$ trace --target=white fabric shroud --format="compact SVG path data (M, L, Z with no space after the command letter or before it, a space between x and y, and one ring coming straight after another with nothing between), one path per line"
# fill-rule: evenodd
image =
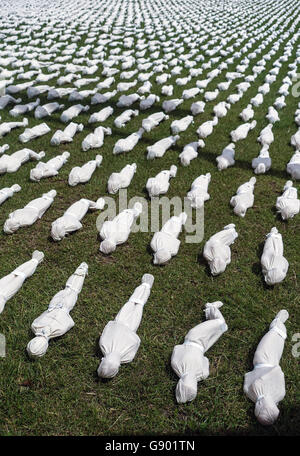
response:
M226 267L231 261L231 254L230 245L234 243L235 239L238 237L238 233L236 232L234 223L229 225L225 226L223 230L210 237L210 238L205 244L203 252L204 258L208 261L212 275L217 275L225 271Z
M274 125L270 123L261 131L259 136L257 140L263 145L261 146L270 146L271 144L274 140L274 136L272 130L273 126Z
M288 319L289 315L286 310L281 310L270 324L269 330L263 337L259 343L255 352L253 362L254 369L245 374L243 389L248 398L255 403L255 416L262 425L270 425L274 423L278 417L279 413L278 404L285 396L285 381L284 374L279 364L283 353L284 345L287 334L284 323Z
M13 297L19 290L22 286L25 280L29 277L33 275L39 263L43 260L44 256L43 252L35 250L32 255L32 259L26 262L19 266L13 271L9 274L0 279L0 314L4 309L5 305L7 301Z
M72 122L67 126L66 126L64 130L57 130L52 137L50 141L51 145L59 145L63 143L69 143L73 141L73 138L77 132L79 132L83 131L85 125Z
M34 199L21 209L18 209L11 213L9 215L8 219L5 221L3 231L8 234L12 234L20 228L25 226L29 226L35 223L39 219L43 216L46 211L52 204L56 195L56 190L52 190L47 193L43 194L42 197Z
M108 180L107 188L109 193L112 194L116 194L119 190L120 189L127 188L130 184L134 175L136 172L137 167L136 163L132 163L134 164L128 164L118 173L112 173Z
M35 335L35 337L27 344L27 351L30 357L42 357L47 351L50 339L61 336L71 329L75 324L69 313L74 307L76 303L83 286L84 280L88 272L88 265L83 262L69 278L64 289L60 291L54 296L50 302L48 309L33 321L31 328Z
M4 136L8 133L13 129L20 127L26 127L28 124L28 119L26 118L24 118L22 122L5 122L0 124L0 138Z
M180 137L179 135L174 135L176 136L171 136L161 139L151 146L147 146L147 153L148 151L147 158L148 160L156 158L161 158L169 148L176 144L176 143L178 139L179 141Z
M37 153L29 149L25 148L17 151L10 155L5 154L1 156L0 161L0 174L4 174L5 172L12 173L17 171L21 166L23 164L29 160L32 159L38 160L42 159L45 155L44 151Z
M10 187L7 187L0 189L0 205L4 203L6 200L14 195L14 193L18 192L22 189L21 188L18 184L15 184Z
M235 214L241 217L245 217L247 210L253 206L254 202L254 187L256 182L256 178L252 177L249 181L239 186L237 190L236 195L231 198L230 202L231 206L233 206Z
M104 136L112 134L111 130L108 126L107 128L100 126L95 129L93 133L88 134L86 137L82 142L82 151L86 151L93 148L101 148L104 142Z
M134 204L133 209L126 209L122 211L112 220L108 220L104 222L102 226L100 231L100 235L101 239L103 239L100 245L100 251L105 254L109 254L115 251L117 245L122 244L126 242L129 236L132 226L134 222L141 213L143 208L141 203L138 202Z
M37 125L32 128L27 128L19 137L20 142L25 143L31 140L44 135L50 132L51 130L46 123L42 123L42 124Z
M244 122L248 122L250 120L254 117L254 111L251 104L248 104L246 108L244 108L242 112L241 111L240 116Z
M300 178L300 151L297 151L292 157L287 165L286 169L288 173L292 176L293 179L299 180Z
M268 148L270 146L264 146L261 150L258 156L252 160L252 168L254 169L254 173L257 174L263 174L270 169L272 161L269 155Z
M50 177L58 175L58 172L60 169L67 161L70 156L69 152L66 151L61 154L55 157L46 162L39 162L35 168L31 169L30 174L30 180L35 181L40 181L41 179Z
M88 122L90 123L103 122L107 120L113 113L114 111L112 107L109 106L91 115Z
M60 119L62 122L66 123L70 121L74 118L81 114L81 112L86 112L89 110L89 106L84 106L80 104L76 104L78 105L74 105L62 112Z
M150 197L154 197L167 193L168 190L170 185L170 179L176 176L177 172L177 168L175 165L171 165L170 170L164 170L157 174L156 177L147 179L146 188Z
M145 131L149 132L154 128L160 124L163 120L165 120L169 119L169 116L165 114L161 111L150 115L150 116L142 120L142 127Z
M276 207L281 216L283 220L288 220L286 219L292 218L299 213L300 209L300 201L298 198L297 189L293 185L292 181L287 181L285 185L283 190L283 194L279 197L277 199L276 203Z
M54 103L49 103L41 106L41 105L36 108L35 111L34 115L36 119L41 119L45 117L51 116L52 114L58 110L63 109L64 105L65 104L60 104L56 102L52 102Z
M202 380L206 379L209 375L209 360L204 354L222 335L228 328L224 318L219 309L223 304L221 301L205 304L205 311L206 321L197 325L189 331L185 337L183 344L174 347L171 359L171 366L179 378L176 389L176 399L178 403L185 403L194 400L197 395L197 383Z
M199 141L193 142L188 144L184 146L183 150L179 155L179 157L183 166L188 166L192 160L198 157L198 153L197 151L198 147L204 148L205 144L203 140L201 138Z
M299 151L300 149L300 127L297 132L293 135L292 134L291 141L291 145L295 147L296 151Z
M1 155L8 150L9 150L10 146L7 144L3 144L5 145L0 146L0 155Z
M134 148L142 137L144 133L144 129L140 128L137 132L133 133L126 138L124 140L123 138L118 140L115 144L113 150L113 154L119 154L129 152Z
M171 124L171 130L173 135L177 134L186 130L190 125L194 123L193 116L189 115L179 120L174 120Z
M95 160L91 160L86 163L82 166L81 167L77 166L73 168L72 169L69 175L68 182L70 186L75 186L80 183L84 183L88 182L91 178L96 169L97 168L101 165L103 158L101 155L96 155Z
M216 158L218 170L221 171L235 164L235 144L233 143L228 144L223 150L221 155L220 155Z
M256 121L254 120L250 123L245 123L236 128L235 130L231 131L231 137L233 142L237 142L237 141L246 139L250 130L254 129L256 126Z
M19 115L24 115L25 113L30 112L37 107L40 103L40 99L38 98L37 97L36 101L21 105L22 104L15 105L9 112L10 115L14 117L21 116Z
M62 217L59 218L52 223L51 232L51 236L55 241L59 241L63 239L66 235L74 231L76 231L82 228L82 224L80 222L86 214L88 210L99 210L104 208L105 202L104 198L99 198L96 202L83 198L78 201L72 204L65 212Z
M191 189L187 194L187 198L191 203L191 207L198 209L200 209L204 204L204 202L210 199L210 196L208 192L208 187L211 180L211 175L212 174L208 173L205 175L201 175L193 181L192 186L191 184Z
M183 212L178 216L173 216L165 223L160 231L155 233L151 241L150 245L154 253L153 263L161 265L167 262L174 256L178 254L180 243L178 237L181 231L183 226L186 222L187 218L187 214Z
M139 115L139 111L137 110L133 110L130 109L126 110L114 120L114 125L118 128L122 128L134 117L135 117Z
M152 286L155 278L150 274L144 274L142 278L141 285L137 287L125 305L121 309L114 320L109 322L105 327L100 337L99 344L101 350L104 356L103 357L97 371L99 377L106 378L111 378L117 375L121 364L128 363L133 360L139 348L141 341L136 332L141 322L144 306L149 298Z
M261 259L262 270L265 280L268 285L274 285L283 281L286 276L288 270L289 264L285 257L283 255L283 246L282 235L278 231L276 227L273 227L270 233L267 234L267 238L264 245L263 253Z

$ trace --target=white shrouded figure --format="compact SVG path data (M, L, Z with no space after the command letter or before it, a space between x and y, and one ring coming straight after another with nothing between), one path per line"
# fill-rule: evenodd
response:
M278 231L276 227L273 227L270 233L267 234L261 259L262 270L265 280L268 285L274 285L283 281L287 275L289 264L285 257L283 255L283 246L282 235Z
M203 101L197 101L192 104L190 109L192 113L193 116L197 115L204 112L205 107L206 103Z
M84 183L88 182L91 178L96 169L97 168L101 165L103 158L100 154L95 157L95 160L91 160L86 163L82 166L81 167L77 166L73 168L72 169L69 175L68 182L70 186L75 186L80 183Z
M138 202L134 204L133 209L126 209L122 211L112 220L108 220L104 222L100 230L100 236L102 240L100 244L100 251L105 254L109 254L116 250L116 246L125 243L128 239L132 226L134 222L139 216L142 212L143 208L141 203Z
M0 110L4 109L8 104L17 104L22 102L22 99L20 98L17 99L10 95L6 94L6 95L0 97Z
M50 141L51 145L59 145L63 143L68 143L72 142L74 137L77 132L79 132L83 131L85 125L72 122L63 130L57 130L52 137Z
M74 105L62 112L60 119L62 122L66 123L70 121L74 118L81 114L81 112L86 112L89 110L89 106L84 106L80 104L76 104L78 105Z
M288 163L286 169L288 174L289 173L292 177L294 179L299 180L300 178L300 151L297 151L292 157Z
M151 115L142 121L142 127L146 132L150 132L151 130L157 126L164 120L170 119L169 118L169 116L165 114L161 111L162 112L158 112Z
M191 190L187 193L187 198L191 203L191 207L198 209L200 209L204 204L204 202L210 199L210 196L208 192L208 187L211 180L211 175L212 174L208 173L204 175L201 175L194 180L191 186Z
M300 127L297 132L293 135L292 134L291 141L291 145L295 147L296 151L299 151L300 149ZM1 125L0 127L1 129Z
M255 415L258 421L263 425L271 425L275 422L279 415L278 403L285 397L285 381L284 374L279 364L283 353L285 340L287 336L286 328L284 324L289 317L287 310L280 310L270 325L269 330L263 337L259 343L255 352L253 362L254 369L245 374L243 388L244 392L249 399L255 403Z
M187 214L183 212L178 216L174 216L169 219L163 226L161 230L155 233L151 241L150 245L154 253L153 263L160 265L167 263L173 256L177 255L180 246L180 242L178 238L183 226L186 222L187 218Z
M256 126L256 121L254 120L250 123L245 123L236 128L235 130L231 131L231 137L233 142L237 142L237 141L246 139L250 130L254 129Z
M134 164L128 164L118 173L112 173L109 178L108 181L107 188L109 193L112 194L116 194L119 190L120 189L127 188L130 184L134 175L136 172L137 167L136 163L132 163Z
M112 133L111 128L107 127L100 126L95 129L93 133L88 134L86 137L82 142L82 151L86 151L93 148L101 148L104 142L104 137L107 135L111 135Z
M257 140L261 143L263 147L265 146L269 146L273 143L274 139L274 136L272 131L273 125L274 124L270 123L261 131L259 136Z
M6 200L14 195L14 193L18 192L22 189L21 188L18 184L15 184L10 187L7 187L0 189L0 205L4 203Z
M163 110L167 113L168 113L175 110L179 105L183 103L184 100L182 99L173 99L171 100L165 100L162 105Z
M220 155L216 158L218 170L221 171L235 164L235 143L231 143L225 147Z
M0 313L2 313L4 309L6 302L14 296L19 290L22 286L25 280L29 277L33 275L38 265L44 258L44 253L36 250L32 255L32 259L26 262L19 266L13 271L9 274L0 279Z
M35 168L31 169L30 174L30 180L37 182L44 178L47 178L58 175L58 172L61 168L67 161L70 156L69 152L66 151L61 154L55 157L46 162L39 162Z
M9 112L10 115L14 117L17 117L23 115L28 112L30 112L37 107L40 103L40 99L38 98L37 97L36 101L21 105L22 104L15 105Z
M183 166L189 166L191 161L199 156L197 150L200 146L200 148L205 148L205 144L203 140L202 139L198 140L198 141L190 143L184 146L183 150L179 155L179 157Z
M129 152L134 148L142 137L144 133L144 129L140 128L138 131L133 133L126 138L119 139L115 144L113 150L113 154L117 155L118 154Z
M160 195L160 194L164 194L168 191L170 184L170 179L176 176L177 172L177 167L174 165L172 165L169 170L164 170L157 174L156 177L147 179L146 188L150 197L156 197Z
M34 199L21 209L18 209L11 213L10 213L8 218L4 224L4 233L11 234L15 232L20 228L25 226L29 226L33 224L44 215L44 214L53 202L56 195L56 190L52 190L47 193L43 194L42 197Z
M88 265L83 262L67 280L65 288L57 293L50 302L48 309L33 321L31 328L35 336L27 345L27 351L30 357L42 357L46 352L49 345L49 340L63 335L71 329L75 324L69 313L74 307L76 303L83 286L85 278L88 272Z
M42 123L42 124L37 125L32 128L27 128L19 137L19 141L23 143L25 143L31 140L45 135L51 131L51 130L46 123Z
M127 110L126 110L119 116L114 120L114 125L118 128L123 128L132 118L137 116L139 115L139 111L137 110L133 110L129 109Z
M235 214L241 217L245 217L247 210L253 206L254 202L254 187L256 182L256 178L252 177L249 181L239 186L236 192L236 195L231 198L230 202L231 206L233 206Z
M80 222L86 214L88 210L99 210L104 208L105 202L104 198L99 198L96 202L83 198L78 201L72 204L65 212L62 217L59 218L52 223L51 232L51 236L55 241L59 241L63 239L66 235L74 231L76 231L82 228L82 224Z
M244 108L242 112L241 111L240 116L244 122L248 122L250 120L254 117L254 111L251 104L248 104L246 108Z
M99 345L101 350L104 355L97 370L98 376L104 378L111 378L117 375L121 364L128 363L133 360L139 348L141 341L136 332L141 322L143 313L143 309L150 295L151 289L155 278L150 274L144 274L140 285L136 288L126 304L122 307L114 320L108 322L103 331L99 341Z
M207 121L200 125L198 129L197 128L197 132L200 138L205 138L211 135L215 126L218 124L218 117L216 116L211 120Z
M10 173L16 172L24 163L31 159L39 160L46 156L44 151L37 153L29 149L25 148L20 150L10 155L5 154L1 156L0 161L0 174L3 174L7 172Z
M103 122L107 120L113 113L114 111L112 107L109 106L91 115L88 122L90 123Z
M184 403L189 402L195 399L197 395L197 383L202 380L206 379L209 375L209 359L204 355L206 351L216 343L223 333L227 331L228 327L222 314L219 309L223 304L221 301L205 304L205 311L206 321L199 324L190 330L186 335L183 344L174 347L171 359L171 366L179 378L176 388L176 399L178 403Z
M64 105L65 104L60 104L56 102L52 102L41 106L41 105L36 108L34 114L35 118L37 119L41 119L45 117L51 116L52 114L58 110L63 109Z
M263 174L267 172L271 167L272 161L269 154L268 147L269 146L264 146L261 150L258 156L252 160L252 168L254 169L254 173L257 174Z
M28 124L28 119L26 118L24 118L22 122L5 122L0 124L0 138L7 134L8 133L13 129L20 127L26 127Z
M235 224L230 224L225 226L223 230L210 237L210 238L205 244L203 254L206 260L208 261L212 275L217 275L225 271L226 267L231 261L231 254L230 245L233 244L238 235L235 229Z
M273 123L280 121L280 119L277 110L272 106L268 108L268 115L267 113L266 117L271 124L275 124Z
M194 123L193 116L189 115L187 115L187 116L179 120L174 120L171 124L171 130L173 135L177 134L186 130L190 125Z
M169 148L170 148L177 143L175 142L180 139L179 135L174 135L176 136L171 136L161 139L151 146L147 146L147 158L148 160L156 158L161 158Z
M293 185L292 181L287 181L283 189L283 194L277 198L276 204L276 208L281 215L282 219L285 220L292 218L299 213L300 209L300 201L298 198L297 189Z

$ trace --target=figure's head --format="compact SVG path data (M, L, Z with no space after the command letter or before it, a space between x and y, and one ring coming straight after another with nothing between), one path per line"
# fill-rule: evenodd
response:
M226 267L226 262L222 259L219 257L215 258L214 258L210 264L210 267L212 275L217 275L225 271Z
M217 157L217 166L219 170L223 170L227 168L228 166L228 162L226 158L222 156L218 156L220 157Z
M20 226L20 224L17 220L12 218L8 218L5 223L3 229L5 233L10 234L15 233L13 232L17 231Z
M43 356L46 352L48 348L48 339L42 336L37 336L28 343L27 348L28 355L34 357L39 357Z
M58 219L52 223L51 233L52 237L55 241L59 241L63 239L65 237L66 233L65 225L61 222L61 219Z
M100 245L100 251L105 254L109 254L115 251L116 249L116 244L113 240L109 239L106 239L102 241Z
M104 378L110 378L114 377L118 373L121 362L120 356L117 352L113 352L103 357L97 371L99 377Z
M255 415L260 423L263 425L271 425L275 422L279 415L279 410L275 403L271 398L267 397L263 397L257 401L255 405Z
M268 285L274 285L274 284L282 282L285 279L287 271L282 267L280 268L275 268L268 270L266 274L265 275L265 280Z
M189 374L181 377L177 384L176 389L176 399L178 403L184 403L189 402L196 398L197 392L197 380L195 376L196 375Z
M164 264L170 260L171 259L171 255L169 251L163 248L162 248L158 250L157 251L154 255L154 264Z
M39 181L43 176L43 172L41 168L32 168L30 172L30 179L33 181Z

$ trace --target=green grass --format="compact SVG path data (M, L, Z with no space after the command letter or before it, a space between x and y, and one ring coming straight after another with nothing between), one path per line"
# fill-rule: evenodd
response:
M227 97L241 80L234 81L227 92L221 92L217 100L206 105L205 113L195 117L195 124L182 134L176 146L169 150L162 159L146 161L146 147L169 134L171 121L188 114L191 103L202 98L186 101L157 128L146 134L132 152L117 156L112 155L113 146L119 138L128 136L139 128L143 118L160 109L160 103L134 119L121 130L114 128L113 119L123 111L115 107L119 94L107 104L92 106L91 111L73 120L85 124L85 130L75 136L73 143L56 147L50 146L50 138L61 126L58 113L45 120L52 130L50 134L24 145L36 151L45 150L47 160L67 149L72 156L56 177L34 183L29 180L29 171L37 163L31 162L24 164L17 173L0 176L0 189L18 182L23 189L0 207L0 226L4 224L9 213L53 188L57 190L57 197L42 219L29 228L20 230L11 236L0 233L1 262L0 273L1 278L30 258L33 250L38 249L45 253L45 260L13 299L9 300L0 318L0 330L7 338L7 357L0 360L0 435L78 435L155 434L216 435L231 434L254 435L294 435L300 432L300 396L299 359L292 357L292 334L300 332L299 287L299 216L285 223L277 216L274 206L288 176L284 170L294 150L289 144L291 135L297 131L293 115L300 100L288 95L286 108L279 112L281 121L273 127L275 140L270 149L272 168L266 175L258 176L255 191L255 203L243 220L235 216L229 203L238 186L253 176L251 161L259 152L260 146L256 139L261 129L267 125L266 115L268 106L272 105L290 64L295 58L295 49L288 62L284 63L276 80L261 106L255 109L256 128L236 148L236 165L221 173L216 168L215 158L230 141L229 133L240 124L239 114L257 92L274 60L281 55L285 41L275 56L267 63L266 70L220 122L195 160L186 169L179 165L178 156L184 145L197 139L196 130L201 123L211 118L213 105ZM171 181L168 197L185 196L193 180L201 174L208 172L212 174L209 190L211 198L205 205L205 234L202 244L185 244L183 232L179 254L163 267L154 267L149 247L153 232L132 234L127 243L117 248L113 255L106 257L99 252L99 239L96 228L97 213L89 212L83 220L83 229L55 244L50 237L50 224L78 199L84 197L94 200L105 195L109 174L132 162L137 162L137 171L128 190L128 197L145 196L146 180L172 164L178 164L178 176ZM281 413L275 425L269 428L260 427L254 416L254 406L243 393L243 375L252 369L252 358L257 345L277 312L285 307L291 315L287 323L288 336L281 364L286 380L286 396L279 406ZM222 311L230 330L209 350L210 376L198 384L198 397L191 404L177 405L174 394L177 378L170 366L170 358L174 345L182 342L188 330L204 320L204 304L221 299L224 303ZM96 372L101 356L98 344L99 336L107 322L113 319L146 272L154 274L155 280L138 333L142 342L136 357L131 364L122 366L117 377L109 381L99 381ZM64 287L66 280L83 260L89 264L89 273L72 315L76 326L63 337L51 341L47 353L43 358L31 361L26 354L26 345L33 336L30 327L33 320L46 309L53 295ZM290 265L288 275L283 283L275 287L266 286L261 273L260 260L265 236L275 225L283 236L285 255ZM232 247L232 262L221 276L212 277L202 256L204 241L233 221L240 236ZM96 125L87 124L90 114L110 104L116 111L105 123L113 133L99 150L81 151L81 141ZM72 188L66 183L71 168L94 158L99 153L103 155L103 162L89 183ZM10 153L24 147L17 139L23 128L12 132L0 142L10 144ZM187 87L175 88L173 98L180 97L182 90L196 85L194 77ZM226 77L224 72L209 85L208 90L213 90ZM1 111L2 121L11 120L7 109ZM30 128L38 123L30 112L28 116ZM160 94L160 88L154 83L152 93ZM232 72L238 64L236 60L227 70ZM251 61L247 75L255 63ZM188 71L184 70L179 77L187 75ZM42 105L47 99L41 95ZM199 79L205 79L206 70ZM174 83L175 76L167 82ZM48 84L55 86L55 79Z

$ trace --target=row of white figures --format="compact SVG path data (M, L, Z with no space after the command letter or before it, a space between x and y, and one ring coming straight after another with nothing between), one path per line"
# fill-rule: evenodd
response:
M283 281L287 275L289 264L285 257L283 255L283 243L281 234L278 232L277 228L273 227L270 233L267 234L261 259L262 270L265 280L268 285L274 285ZM227 266L231 261L231 252L230 247L235 241L238 236L234 224L229 224L221 231L215 234L204 244L203 255L208 262L212 275L215 276L224 272Z
M279 412L277 405L285 396L284 375L279 365L283 350L286 331L284 324L288 317L288 313L281 310L271 324L269 332L265 335L258 346L254 356L254 370L245 375L244 391L255 404L255 415L262 424L271 424L277 419ZM172 354L171 363L173 369L180 378L176 388L176 398L179 403L191 401L197 396L197 382L208 377L209 373L209 361L203 354L229 329L219 309L223 304L218 301L206 304L205 312L207 321L198 325L188 332L182 345L175 346ZM142 278L142 282L119 312L114 320L109 322L105 327L100 338L99 343L103 356L97 372L101 378L111 378L117 375L121 364L130 362L134 359L141 342L136 332L141 322L143 312L143 308L149 297L154 280L153 275L145 274ZM70 311L74 308L83 285L88 269L87 263L82 263L68 280L64 289L57 293L52 299L47 310L34 320L32 327L35 337L27 345L27 353L33 357L42 357L46 352L51 338L62 336L74 326L74 322L70 315ZM34 251L31 259L0 280L1 295L0 300L0 312L2 312L7 301L14 296L24 283L25 279L33 275L39 263L43 260L44 256L42 252Z
M270 425L275 422L279 414L278 403L285 397L285 382L284 375L279 365L283 351L286 334L285 322L289 316L287 310L281 310L270 324L270 329L262 338L255 352L253 362L254 369L246 374L244 380L244 392L255 404L255 416L262 425ZM229 329L219 308L224 304L219 301L212 303L207 303L205 307L206 321L192 328L185 337L183 344L175 346L172 354L171 363L173 369L180 379L176 388L176 398L178 403L183 403L194 400L197 395L197 383L209 377L209 359L203 354Z

